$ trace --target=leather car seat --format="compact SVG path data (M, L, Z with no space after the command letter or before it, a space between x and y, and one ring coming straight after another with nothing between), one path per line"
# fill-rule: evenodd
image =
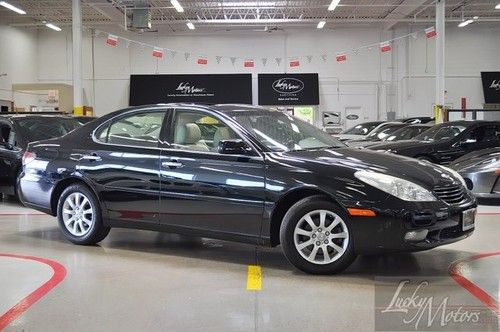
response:
M175 132L174 143L182 148L199 151L209 151L208 147L201 139L201 131L198 125L194 123L185 123L177 126Z
M215 132L214 134L213 143L213 147L214 151L218 151L218 146L220 141L225 140L236 138L234 134L229 128L225 127L218 127Z

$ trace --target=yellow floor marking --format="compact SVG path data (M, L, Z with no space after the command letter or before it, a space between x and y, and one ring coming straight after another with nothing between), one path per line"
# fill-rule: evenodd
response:
M247 290L261 290L262 288L262 270L260 266L253 265L249 265L248 267L247 278Z

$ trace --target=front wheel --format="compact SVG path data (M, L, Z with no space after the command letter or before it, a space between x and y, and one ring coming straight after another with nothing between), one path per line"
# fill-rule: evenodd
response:
M322 196L313 196L301 200L292 206L284 217L280 230L280 241L286 257L295 267L307 273L318 274L334 274L342 271L350 265L356 257L354 250L352 233L347 215L335 204Z
M83 185L72 185L65 189L61 195L58 204L58 212L57 216L60 227L63 233L68 240L76 244L85 245L90 245L95 244L101 241L108 235L110 228L103 225L100 206L98 201L93 192Z

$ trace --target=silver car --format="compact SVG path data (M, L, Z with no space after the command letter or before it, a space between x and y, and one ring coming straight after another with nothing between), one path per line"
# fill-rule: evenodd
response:
M465 180L469 188L471 187L474 194L481 200L491 200L500 201L500 147L493 148L476 151L468 154L458 159L451 164L450 167L460 173L460 174Z

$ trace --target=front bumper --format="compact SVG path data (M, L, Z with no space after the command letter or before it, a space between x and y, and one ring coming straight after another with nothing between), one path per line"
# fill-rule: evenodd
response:
M440 201L422 203L404 202L392 197L382 204L378 204L377 208L370 208L376 212L376 217L351 217L355 253L361 254L370 254L384 252L420 251L459 241L473 234L474 228L464 231L462 229L462 213L467 210L478 207L475 198L469 194L468 200L460 205L453 206ZM427 230L425 237L417 241L405 239L405 235L411 231L421 231ZM398 209L393 208L402 206Z

